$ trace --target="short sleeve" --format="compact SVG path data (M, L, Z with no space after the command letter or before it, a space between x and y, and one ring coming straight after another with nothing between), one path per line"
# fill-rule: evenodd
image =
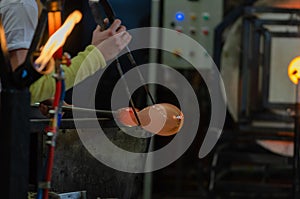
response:
M5 32L7 43L7 47L9 51L17 49L24 48L29 49L37 24L38 20L38 9L35 0L27 0L25 1L12 1L6 4L2 4L0 8L0 12L2 15L2 21Z

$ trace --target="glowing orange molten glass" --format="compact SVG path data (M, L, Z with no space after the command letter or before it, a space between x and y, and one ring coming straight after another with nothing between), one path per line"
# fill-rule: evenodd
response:
M294 84L298 84L298 82L300 78L300 56L295 58L290 62L290 63L288 67L288 75L290 79Z
M122 123L124 125L130 127L137 126L138 123L134 114L134 112L132 108L130 107L125 107L127 108L122 108L117 111L117 117L118 121ZM140 110L136 110L137 113Z
M274 5L274 7L277 7L289 9L289 8L292 9L299 9L300 7L300 2L298 1L285 1L281 2L276 2Z
M76 10L70 14L63 24L57 31L53 33L46 43L41 52L39 56L35 61L35 64L40 66L37 70L39 71L39 72L43 70L53 55L59 48L63 46L67 38L77 23L81 20L82 16L82 14L78 11ZM49 31L53 31L50 27ZM53 26L55 26L54 23Z
M165 103L157 104L145 108L140 111L137 111L137 115L140 121L140 126L147 131L159 135L164 136L168 136L173 135L180 131L183 125L184 120L184 116L182 112L175 106L171 104ZM135 116L132 108L122 108L117 111L117 120L121 123L126 126L137 126L138 124L137 120Z

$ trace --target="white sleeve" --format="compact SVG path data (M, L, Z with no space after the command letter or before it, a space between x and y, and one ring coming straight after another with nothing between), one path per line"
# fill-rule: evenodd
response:
M17 49L24 48L29 49L37 24L38 20L38 8L35 0L21 0L19 1L11 1L5 4L2 4L0 8L0 12L2 15L2 21L5 32L7 42L7 46L9 51Z

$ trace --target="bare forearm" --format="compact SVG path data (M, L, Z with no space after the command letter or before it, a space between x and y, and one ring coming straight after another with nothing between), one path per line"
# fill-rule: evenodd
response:
M27 49L17 49L19 50L14 50L9 52L11 66L13 71L15 71L17 68L19 66L24 62L28 51Z

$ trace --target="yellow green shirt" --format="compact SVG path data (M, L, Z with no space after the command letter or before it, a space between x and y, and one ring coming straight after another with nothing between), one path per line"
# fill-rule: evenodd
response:
M63 65L62 67L64 71L65 76L65 80L66 90L67 90L79 83L88 77L92 75L98 70L106 66L106 62L101 52L93 45L88 45L84 51L79 53L76 57L72 58L70 66ZM31 93L31 103L41 102L54 96L55 92L55 81L53 74L44 75L39 79L31 85L29 89ZM80 68L80 72L78 72L79 70Z

